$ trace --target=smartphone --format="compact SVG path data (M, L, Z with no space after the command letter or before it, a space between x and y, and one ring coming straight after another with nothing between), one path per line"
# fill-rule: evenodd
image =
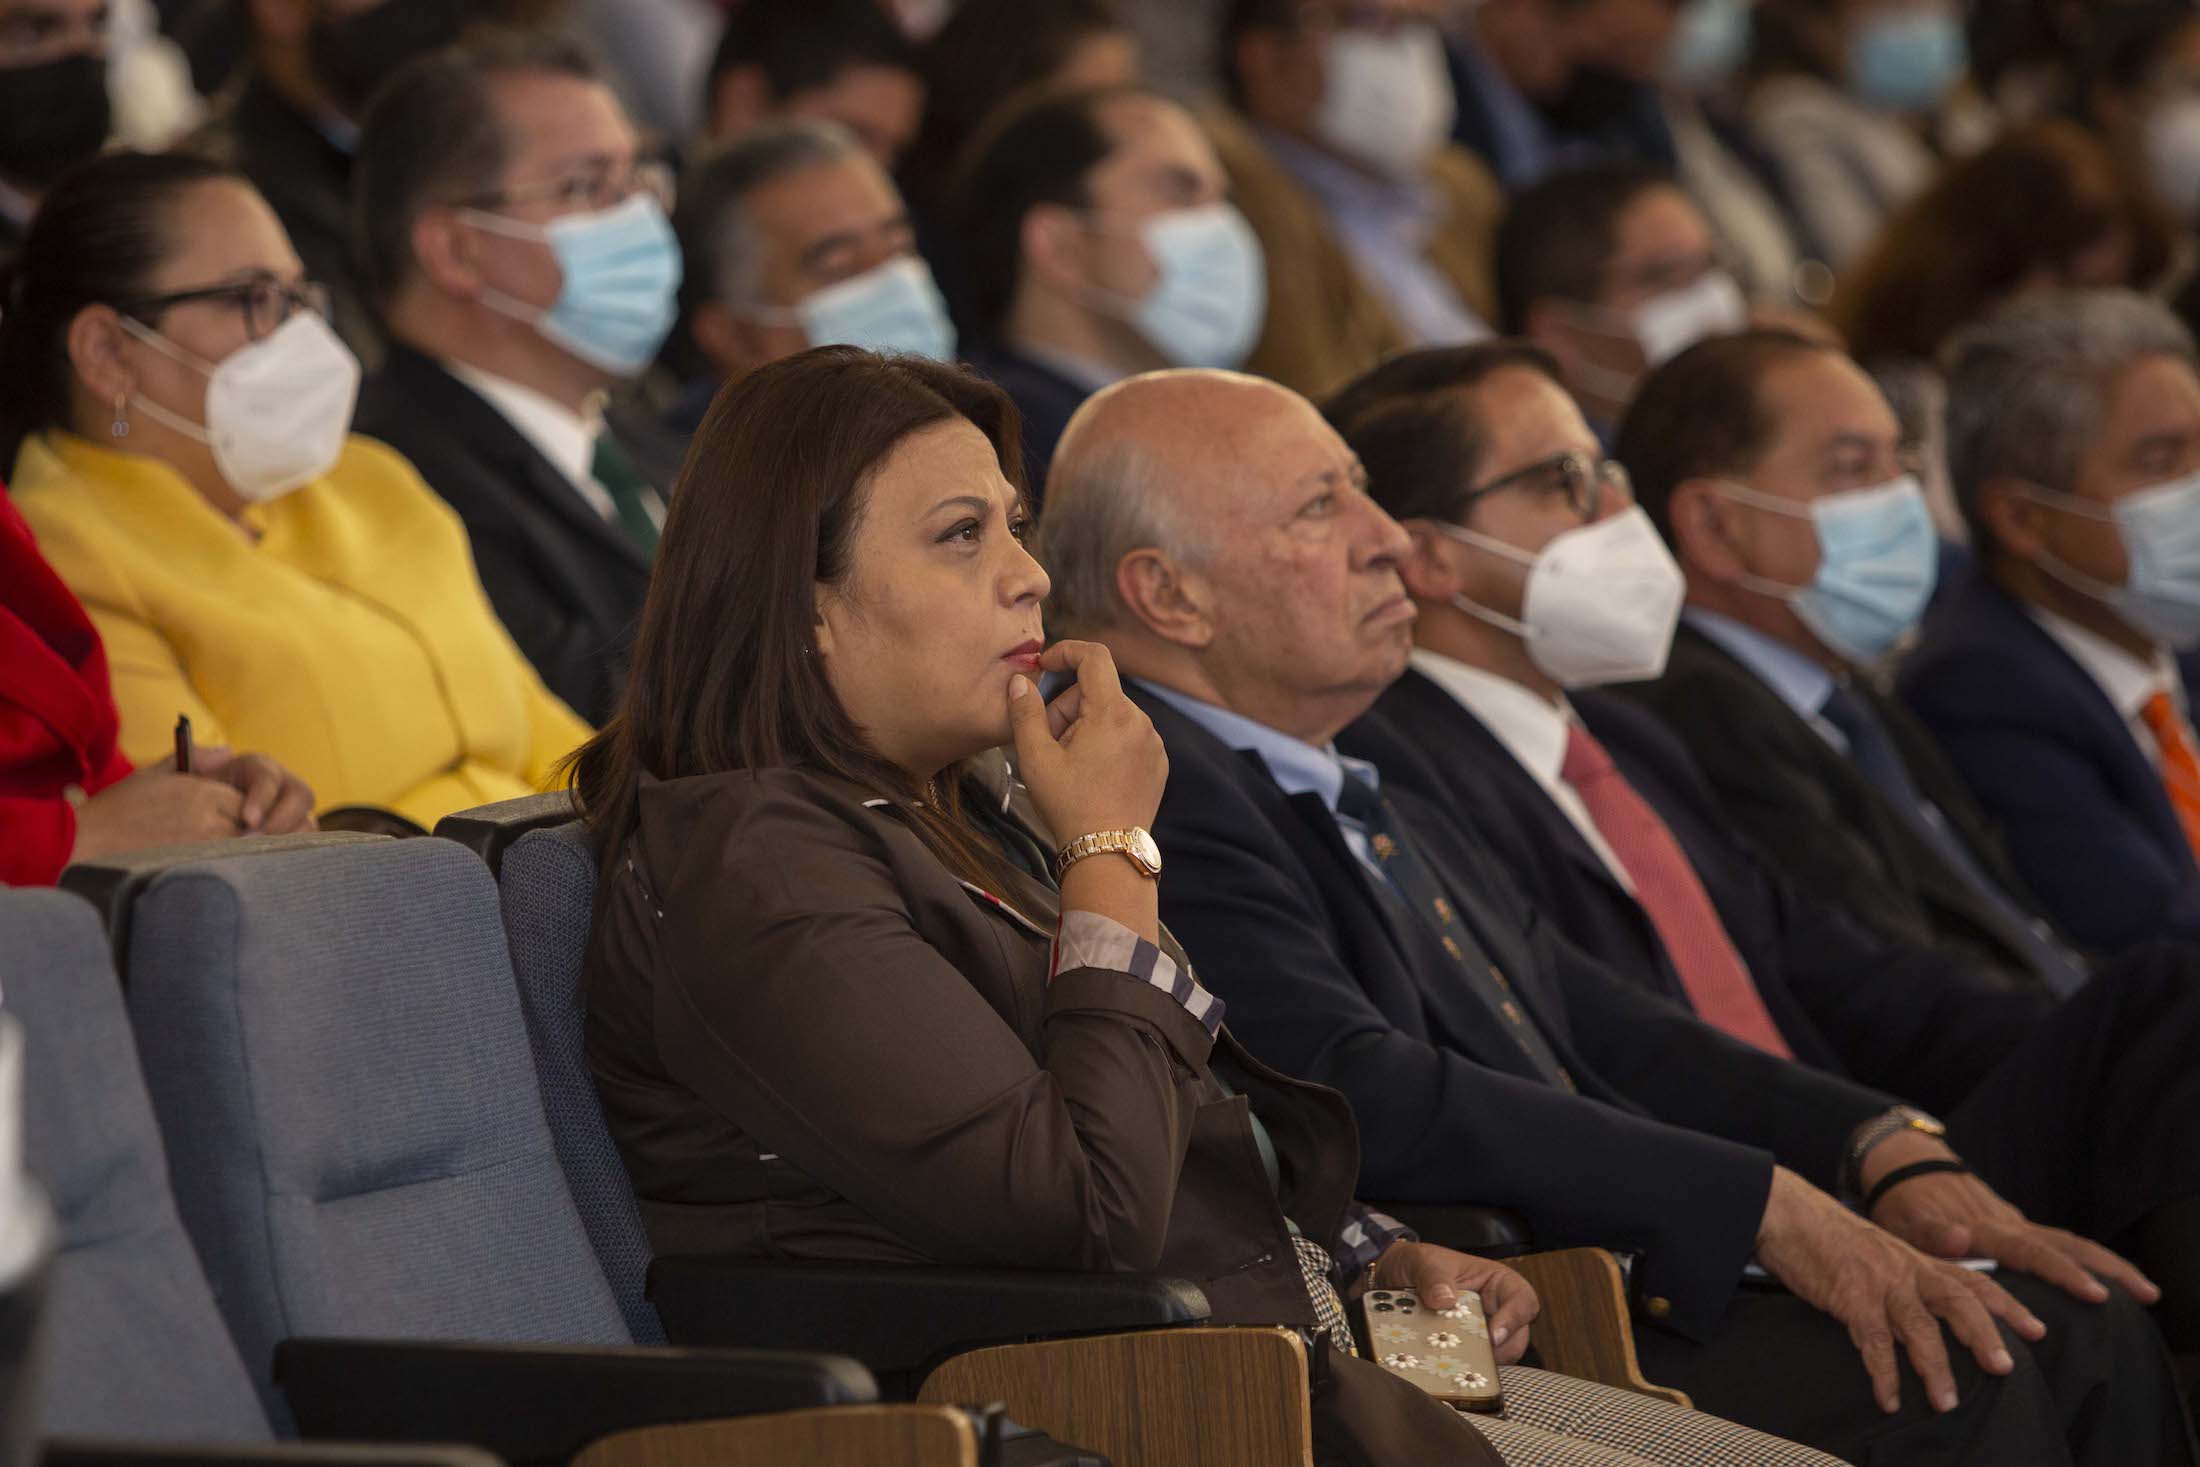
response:
M1400 1289L1370 1289L1360 1298L1362 1348L1380 1366L1457 1409L1487 1413L1500 1412L1503 1404L1496 1360L1482 1303L1476 1292L1460 1290L1456 1306L1441 1311L1425 1306L1415 1291Z

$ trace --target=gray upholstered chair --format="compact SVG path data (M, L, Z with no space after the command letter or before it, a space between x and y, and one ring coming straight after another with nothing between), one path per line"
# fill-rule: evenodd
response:
M49 1195L60 1233L46 1303L43 1429L51 1434L270 1442L273 1433L175 1209L162 1142L139 1072L132 1034L97 913L81 899L51 890L0 891L0 1001L25 1031L24 1164Z

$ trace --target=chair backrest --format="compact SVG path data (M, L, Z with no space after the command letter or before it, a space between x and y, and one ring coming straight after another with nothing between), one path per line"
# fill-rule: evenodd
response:
M503 919L549 1126L569 1190L631 1332L639 1343L662 1343L662 1324L644 1292L651 1255L630 1179L607 1128L586 1055L582 965L590 933L598 856L580 821L523 834L505 853L499 879Z
M593 1344L629 1340L568 1195L544 1120L491 878L475 856L447 841L413 839L187 861L149 881L131 911L128 999L150 1092L174 1165L178 1202L248 1365L265 1381L276 1344L298 1335ZM279 1423L287 1418L271 1387L266 1401Z
M24 1163L49 1196L60 1234L46 1301L42 1430L57 1434L154 1439L270 1440L269 1425L175 1208L162 1141L139 1069L136 1047L97 911L83 900L55 890L0 890L0 1001L24 1030Z
M573 791L554 790L455 812L438 821L433 833L438 837L453 840L472 850L486 862L492 874L500 874L505 855L518 840L531 831L559 826L574 821L578 812Z

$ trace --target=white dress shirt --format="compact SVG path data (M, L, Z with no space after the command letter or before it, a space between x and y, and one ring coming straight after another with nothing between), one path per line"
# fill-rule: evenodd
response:
M2175 659L2166 650L2158 649L2152 660L2135 657L2129 651L2056 613L2034 606L2026 607L2031 616L2094 681L2125 722L2139 748L2158 769L2163 755L2158 740L2140 713L2156 693L2167 693L2182 722L2187 710L2185 692Z
M609 492L592 475L596 441L603 428L601 417L580 415L535 389L452 360L442 363L451 374L490 403L575 489L597 515L609 523L617 523L617 507Z
M1634 892L1631 878L1602 835L1577 791L1561 776L1575 714L1564 700L1554 704L1523 685L1422 648L1415 648L1410 655L1411 666L1433 682L1485 726L1539 784L1578 831L1624 890Z

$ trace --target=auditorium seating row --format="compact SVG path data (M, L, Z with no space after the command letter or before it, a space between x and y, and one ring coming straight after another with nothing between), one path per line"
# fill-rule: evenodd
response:
M326 833L149 852L72 868L61 891L0 891L0 993L23 1034L26 1166L49 1195L59 1241L45 1281L42 1432L53 1467L319 1462L367 1467L681 1467L704 1463L1270 1467L1310 1460L1305 1344L1289 1331L1211 1328L1199 1288L1170 1278L651 1258L629 1180L604 1124L585 1059L580 977L598 860L563 794L456 815L425 841ZM1612 1259L1589 1249L1517 1258L1547 1299L1536 1342L1550 1367L1674 1398L1639 1379ZM1469 1209L1399 1210L1431 1237L1499 1253L1520 1248L1518 1221Z

